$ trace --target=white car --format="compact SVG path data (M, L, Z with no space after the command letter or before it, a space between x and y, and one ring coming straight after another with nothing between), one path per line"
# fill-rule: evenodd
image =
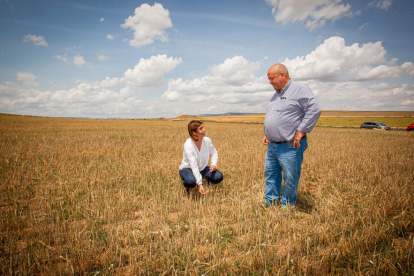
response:
M389 130L392 128L388 126L378 122L365 122L361 124L360 128L375 129L380 129Z

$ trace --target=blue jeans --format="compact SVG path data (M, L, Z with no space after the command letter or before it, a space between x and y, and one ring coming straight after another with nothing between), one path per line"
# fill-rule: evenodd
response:
M223 179L223 174L218 170L213 171L215 172L210 172L210 168L211 167L207 166L199 173L201 174L203 178L205 178L211 182L212 184L216 184L220 183ZM196 180L190 168L185 168L181 170L180 169L179 174L180 176L183 181L183 185L187 188L192 188L196 186Z
M308 148L307 138L305 137L300 142L300 148L293 148L293 141L289 143L284 143L278 144L274 142L269 142L266 155L265 164L265 175L266 181L265 190L266 188L265 198L266 202L271 205L276 203L279 199L281 190L282 176L282 170L283 174L284 186L281 201L281 206L294 205L297 199L297 192L298 184L301 172L301 167L304 151Z

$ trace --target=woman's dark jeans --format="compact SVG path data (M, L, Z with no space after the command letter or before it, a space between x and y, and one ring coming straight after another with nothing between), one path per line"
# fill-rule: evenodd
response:
M210 168L211 167L207 166L199 173L203 176L202 177L207 179L207 180L213 184L217 184L220 183L223 179L223 174L218 170L213 171L215 172L210 172ZM183 185L187 188L192 188L196 186L196 180L190 168L185 168L181 170L180 169L179 174L183 181Z

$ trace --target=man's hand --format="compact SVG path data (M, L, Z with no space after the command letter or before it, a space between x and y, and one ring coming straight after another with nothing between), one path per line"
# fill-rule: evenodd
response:
M294 138L293 144L293 148L300 148L300 142L303 137L306 134L300 131L296 131Z
M263 145L268 145L269 144L269 140L265 137L267 136L264 136L262 141Z
M198 184L199 192L201 195L205 195L206 193L204 190L204 188L202 184L200 184L199 186Z
M210 172L212 172L216 171L216 166L215 165L211 165L210 168Z

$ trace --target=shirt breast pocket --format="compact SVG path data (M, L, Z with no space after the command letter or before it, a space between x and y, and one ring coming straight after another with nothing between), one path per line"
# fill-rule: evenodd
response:
M280 110L281 112L286 104L287 100L285 99L279 99L281 100L277 101L275 108L275 110L280 112Z

